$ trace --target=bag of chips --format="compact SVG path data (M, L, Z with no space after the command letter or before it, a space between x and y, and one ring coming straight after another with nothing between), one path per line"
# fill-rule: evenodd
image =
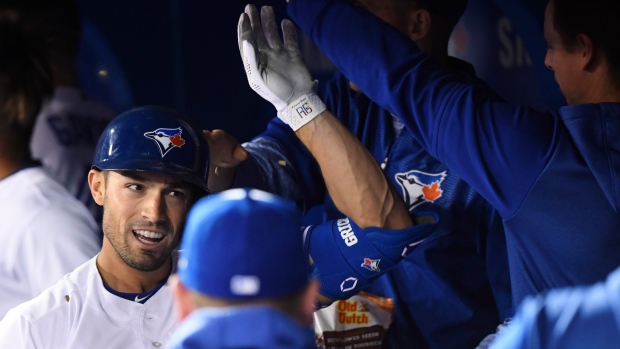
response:
M319 310L314 313L315 327L315 335L317 347L323 349L380 348L386 331L392 322L394 307L393 299L374 296L363 291L347 300L336 301L328 307Z

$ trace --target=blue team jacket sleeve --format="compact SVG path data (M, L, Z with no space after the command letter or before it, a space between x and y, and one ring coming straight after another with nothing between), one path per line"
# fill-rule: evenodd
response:
M491 349L543 349L611 348L617 347L620 342L620 270L615 270L606 281L587 287L579 287L552 291L547 294L527 299L522 303L515 318L504 332L500 334L493 344Z
M352 80L373 100L399 117L427 151L461 176L497 208L504 218L508 217L518 209L530 188L552 155L560 126L559 115L511 105L500 101L494 96L475 86L461 82L442 70L438 62L419 50L414 43L395 29L364 10L341 0L291 0L288 7L290 16L328 56L343 74Z
M233 187L251 187L267 191L287 198L297 202L303 209L308 209L323 202L325 197L325 185L321 175L319 166L308 150L289 127L277 118L274 118L263 133L244 145L248 153L248 159L240 164Z

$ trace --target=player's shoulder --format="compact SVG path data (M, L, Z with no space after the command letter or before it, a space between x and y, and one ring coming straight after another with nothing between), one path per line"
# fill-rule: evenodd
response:
M21 304L11 310L3 320L20 318L28 320L32 325L53 326L56 321L66 322L70 314L77 315L83 306L89 288L93 287L97 274L96 261L96 257L93 258L66 275L39 295L31 300Z
M31 212L36 210L43 206L48 206L51 202L63 201L66 196L70 197L72 196L55 180L51 176L42 166L31 166L20 170L3 180L3 188L6 195L10 195L13 202L27 204Z
M4 347L27 348L35 347L41 349L66 347L67 336L70 332L70 328L82 315L85 308L85 297L88 293L89 283L85 281L89 270L79 270L82 266L67 275L33 299L21 304L10 310L0 322L0 340Z
M21 202L34 215L42 219L46 217L55 218L55 224L62 223L61 217L69 217L73 220L82 222L89 225L96 224L86 207L68 192L68 190L59 183L41 166L38 166L22 170L12 180L15 199L16 202Z

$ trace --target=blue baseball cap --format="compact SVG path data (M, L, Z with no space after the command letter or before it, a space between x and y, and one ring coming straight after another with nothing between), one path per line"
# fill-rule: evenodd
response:
M179 278L186 287L212 297L235 300L273 298L288 296L300 291L308 284L309 259L303 249L301 216L297 213L293 202L256 189L233 189L220 193L205 197L198 201L190 211L182 239L178 271Z
M465 11L467 6L467 0L417 0L420 4L424 6L427 10L441 18L445 20L449 25L454 26L459 20Z

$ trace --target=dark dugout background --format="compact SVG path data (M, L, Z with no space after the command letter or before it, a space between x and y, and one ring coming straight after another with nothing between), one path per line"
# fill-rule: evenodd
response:
M222 128L242 141L247 141L262 131L275 112L271 104L264 101L249 88L239 56L236 39L236 23L247 1L236 0L214 2L198 0L110 0L104 1L78 0L84 19L84 38L79 63L81 79L84 89L94 97L105 102L120 112L135 106L154 104L174 108L194 118L206 129ZM546 47L542 33L546 0L469 0L468 9L453 34L449 52L474 64L479 76L509 102L528 104L540 109L560 107L565 102L553 79L553 73L545 68L543 63ZM306 60L317 78L325 80L333 69L327 60L306 40L301 40ZM256 6L273 5L279 20L286 15L285 0L255 1Z

